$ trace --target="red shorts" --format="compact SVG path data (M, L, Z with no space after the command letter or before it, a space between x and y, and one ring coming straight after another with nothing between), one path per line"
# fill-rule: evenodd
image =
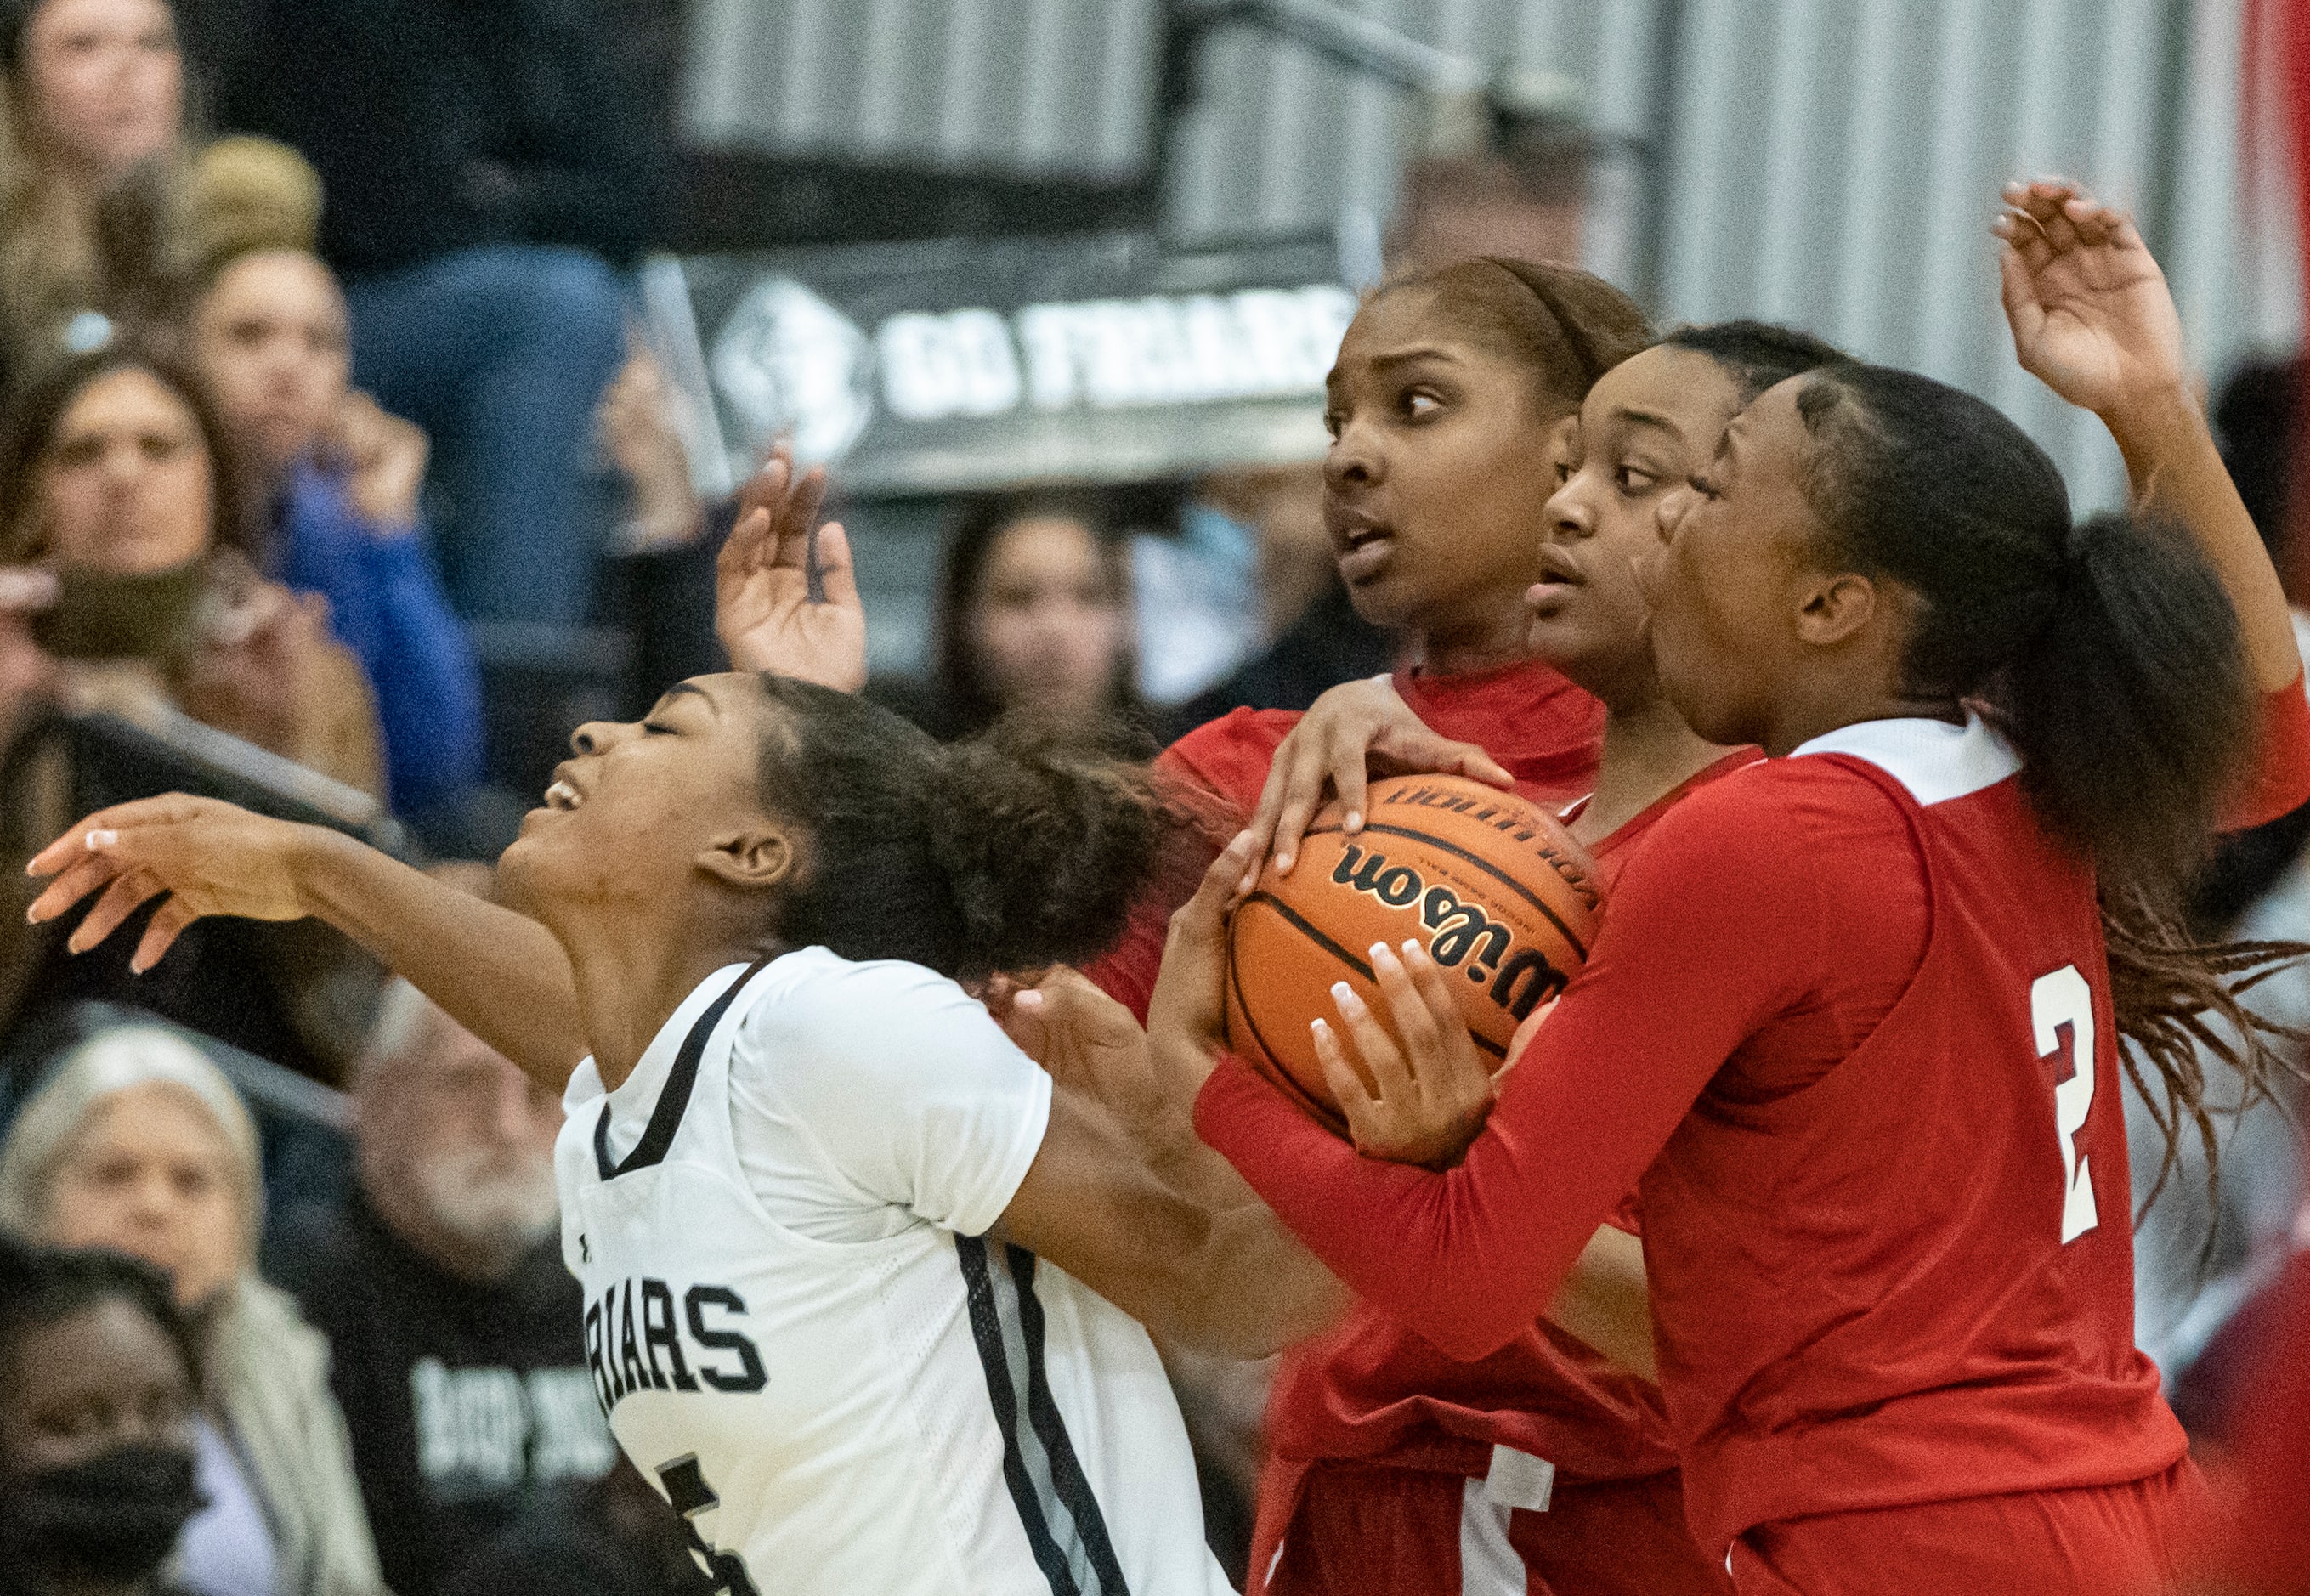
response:
M1721 1566L1700 1552L1685 1524L1680 1477L1673 1472L1624 1482L1557 1486L1541 1513L1502 1506L1487 1496L1482 1479L1350 1462L1324 1462L1309 1470L1295 1511L1267 1570L1251 1569L1250 1590L1255 1596L1727 1596L1731 1590Z
M2205 1489L2194 1465L2185 1459L2163 1474L2121 1485L1959 1499L1899 1508L1828 1514L1755 1526L1733 1545L1729 1563L1739 1596L1972 1596L1992 1592L2027 1592L2035 1596L2144 1596L2175 1586L2181 1540Z

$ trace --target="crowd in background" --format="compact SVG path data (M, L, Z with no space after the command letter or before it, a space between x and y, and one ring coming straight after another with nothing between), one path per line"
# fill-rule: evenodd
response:
M535 0L7 0L0 20L0 842L18 863L76 813L222 770L344 825L395 820L435 858L490 858L528 802L523 668L601 625L630 633L629 702L720 663L711 636L711 556L733 511L696 496L663 376L636 337L628 269L652 241L662 153L620 82L616 44L595 10ZM559 1262L551 1149L561 1111L499 1056L334 936L304 928L203 924L161 971L131 979L119 949L72 958L69 932L0 916L0 1558L63 1548L112 1591L322 1596L696 1589L678 1525L614 1453L583 1360L576 1287ZM1313 464L1227 473L1192 489L1172 548L1207 525L1238 551L1247 592L1177 703L1150 697L1177 616L1136 598L1176 572L1116 499L1091 488L985 499L959 507L947 542L925 672L867 689L942 739L1033 714L1133 759L1236 707L1303 707L1326 687L1399 664L1402 643L1356 618L1333 570ZM2219 1443L2238 1317L2295 1227L2300 1174L2295 1130L2273 1109L2236 1127L2217 1206L2186 1159L2141 1233L2141 1332L2201 1436ZM2230 845L2204 888L2205 930L2310 939L2310 820L2297 814ZM2265 534L2280 529L2295 384L2290 366L2249 372L2229 386L2216 418ZM1182 1368L1217 1494L1256 1470L1257 1376ZM2255 1002L2290 1024L2310 1020L2310 975L2262 986ZM301 769L214 758L187 721ZM90 716L145 728L152 746L74 734Z

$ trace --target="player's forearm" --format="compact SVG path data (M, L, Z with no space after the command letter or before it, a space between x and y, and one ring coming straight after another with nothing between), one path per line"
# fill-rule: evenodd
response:
M2302 671L2286 597L2262 540L2228 472L2194 395L2179 386L2130 400L2101 416L2123 455L2135 498L2173 516L2185 527L2218 574L2237 612L2254 684L2264 693L2289 684Z
M549 931L524 915L441 882L341 834L318 828L310 830L294 859L298 887L308 913L334 926L431 999L461 1025L519 1065L534 1080L559 1092L586 1048L578 1027L574 989L567 956Z
M1266 1357L1330 1328L1351 1311L1355 1296L1281 1221L1245 1189L1249 1201L1212 1214L1197 1271L1202 1282L1192 1323L1171 1339L1199 1350L1246 1359Z

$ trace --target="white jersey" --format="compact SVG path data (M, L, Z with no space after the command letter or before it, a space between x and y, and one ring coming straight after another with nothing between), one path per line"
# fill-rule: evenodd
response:
M696 1551L727 1595L1225 1596L1229 1587L1204 1546L1200 1497L1186 1436L1160 1364L1144 1329L1085 1287L1025 1250L983 1239L1024 1177L1048 1122L1050 1081L955 984L909 963L852 963L815 948L716 972L686 998L617 1091L606 1092L590 1059L572 1077L556 1157L566 1263L584 1287L586 1357L617 1442L689 1522Z

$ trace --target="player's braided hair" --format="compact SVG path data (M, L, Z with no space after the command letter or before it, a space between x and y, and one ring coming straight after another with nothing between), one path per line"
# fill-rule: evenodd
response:
M760 681L774 711L766 719L758 784L764 807L803 832L801 880L782 894L774 934L787 946L823 945L847 959L907 959L961 980L1089 960L1117 940L1132 906L1171 855L1172 835L1203 822L1147 769L1117 762L1027 723L1002 721L977 737L942 746L901 717L865 700L795 680L765 674Z
M2066 490L2054 464L2011 422L1982 401L1916 375L1852 362L1821 369L1797 396L1813 446L1803 487L1838 560L1897 581L1922 601L1905 664L1909 693L1978 708L2016 747L2025 794L2052 835L2095 867L2123 1065L2167 1135L2153 1198L2175 1164L2184 1122L2196 1129L2216 1180L2219 1152L2212 1115L2268 1097L2282 1076L2299 1074L2302 1035L2254 1015L2237 994L2310 948L2292 942L2201 942L2184 930L2178 906L2189 878L2207 856L2219 811L2252 762L2255 702L2237 619L2218 577L2181 528L2144 512L2101 516L2073 526ZM2202 1060L2208 1052L2235 1065L2245 1086L2240 1106L2209 1103Z

